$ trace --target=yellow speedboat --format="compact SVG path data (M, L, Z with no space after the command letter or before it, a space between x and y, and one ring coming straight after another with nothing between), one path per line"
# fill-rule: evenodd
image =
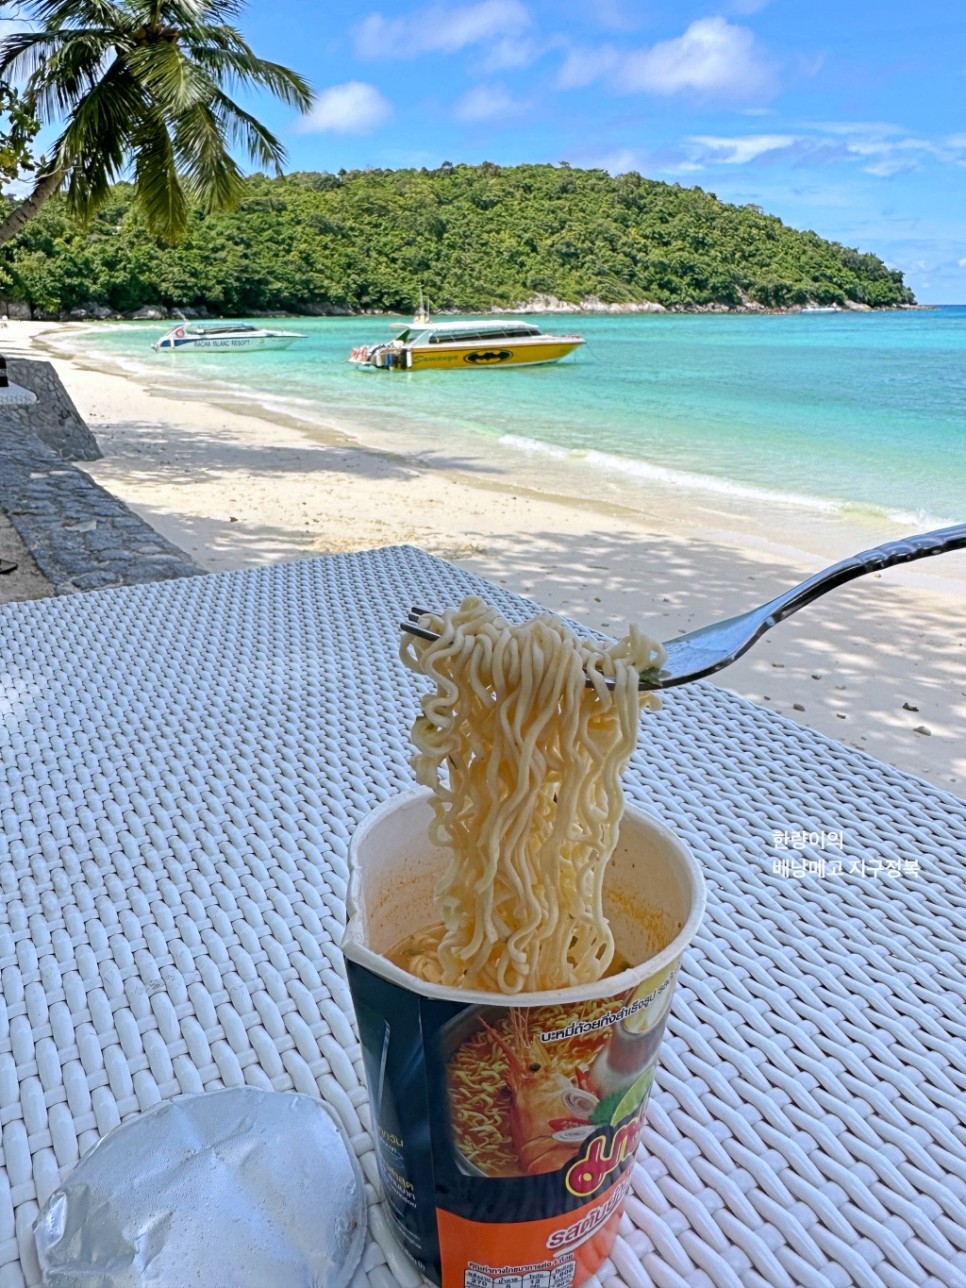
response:
M585 341L581 335L544 335L535 324L510 320L431 322L418 319L405 326L393 340L385 343L355 348L349 358L350 363L371 369L411 371L430 369L478 369L501 366L533 365L557 362L574 352Z

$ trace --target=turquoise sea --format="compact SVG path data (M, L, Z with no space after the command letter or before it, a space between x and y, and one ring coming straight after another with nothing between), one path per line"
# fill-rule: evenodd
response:
M453 458L499 442L501 458L576 462L593 492L595 479L678 482L735 498L778 500L801 510L882 517L921 528L966 518L966 306L867 314L554 316L534 319L546 330L578 332L587 338L576 359L556 367L407 374L359 371L344 361L352 346L389 337L391 319L380 317L287 320L307 338L285 352L218 355L153 354L148 345L166 329L164 323L103 323L76 337L75 353L96 349L148 382L254 402L318 425L348 424L361 435L391 428L396 449L410 431Z

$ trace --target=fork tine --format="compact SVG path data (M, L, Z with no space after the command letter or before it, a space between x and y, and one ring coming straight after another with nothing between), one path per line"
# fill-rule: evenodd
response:
M430 642L435 642L440 638L438 634L418 625L418 618L425 615L433 615L430 610L421 610L415 607L410 610L409 618L405 621L399 623L400 629L412 635ZM661 686L657 684L645 683L642 676L640 687L641 691ZM603 677L605 687L610 689L614 688L614 680L610 677ZM592 687L593 681L588 677L586 682L588 687Z
M434 642L439 638L438 634L417 625L414 617L409 620L399 623L400 629L427 641Z

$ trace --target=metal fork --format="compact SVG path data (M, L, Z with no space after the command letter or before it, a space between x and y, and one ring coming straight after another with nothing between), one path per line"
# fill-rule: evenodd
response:
M640 674L641 690L661 690L685 684L711 675L731 665L773 626L832 590L855 578L899 564L937 555L966 547L966 527L965 523L885 543L845 559L817 573L763 605L741 614L698 629L663 643L667 656L663 665ZM435 640L439 636L418 624L428 610L413 608L407 621L400 623L401 629L424 639Z

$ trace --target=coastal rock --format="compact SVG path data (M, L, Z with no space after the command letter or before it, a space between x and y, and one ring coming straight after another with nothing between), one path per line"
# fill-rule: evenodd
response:
M300 304L292 310L295 314L308 316L352 316L354 311L349 306L328 302Z
M580 309L584 312L607 313L623 312L625 306L619 304L603 302L598 296L591 294L581 298L580 303Z
M130 315L133 320L150 320L154 321L167 319L169 315L169 310L163 306L157 305L146 305Z
M664 305L651 301L622 303L607 303L602 301L595 295L589 295L582 298L580 302L580 311L619 314L656 313L668 312Z
M740 309L745 312L764 313L768 311L764 305L754 300L743 290L739 286L738 291L740 302Z
M652 301L611 303L602 301L598 296L592 294L584 297L578 303L562 300L551 294L538 293L527 300L513 305L512 311L520 313L561 313L566 314L585 313L629 314L646 313L663 313L669 311L662 305ZM502 307L494 306L490 312L503 312Z
M514 304L512 311L524 313L576 313L580 311L580 306L571 302L564 301L551 294L537 293L528 300ZM497 312L503 311L497 305L490 311Z
M2 300L0 303L0 313L5 314L8 319L15 320L31 320L32 316L31 306L27 302L19 300Z
M856 311L871 312L872 310L871 306L865 303L848 299L847 299L844 307L849 310Z

